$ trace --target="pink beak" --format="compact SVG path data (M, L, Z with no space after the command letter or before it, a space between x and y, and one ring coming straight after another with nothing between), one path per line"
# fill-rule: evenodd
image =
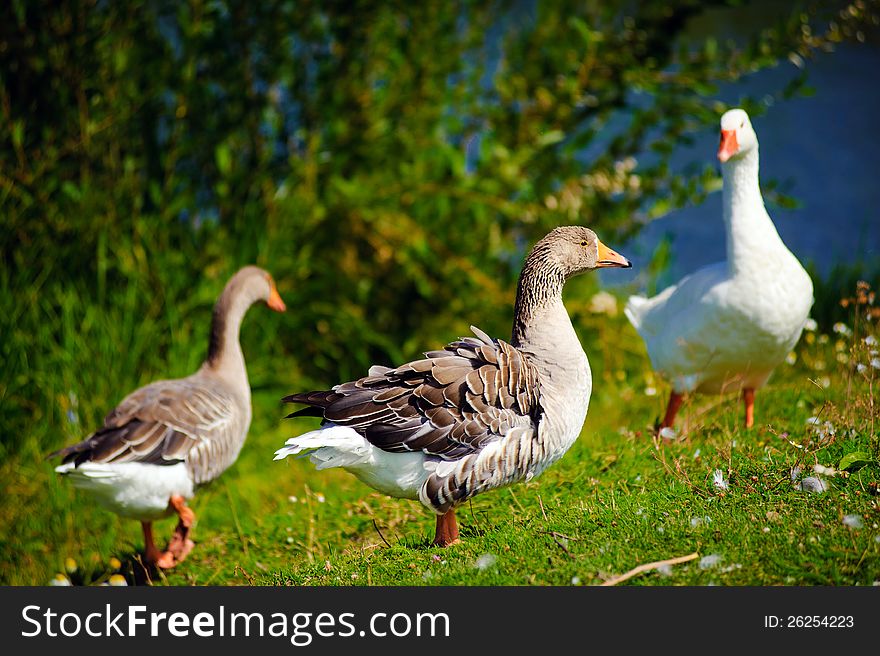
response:
M722 128L719 147L717 155L719 160L723 163L727 161L738 152L739 147L736 136L735 130L723 130Z

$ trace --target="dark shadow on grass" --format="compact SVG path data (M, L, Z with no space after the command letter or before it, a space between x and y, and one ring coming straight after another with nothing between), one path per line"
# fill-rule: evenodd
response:
M148 586L161 579L161 575L154 566L148 565L143 558L143 554L139 551L133 551L120 555L122 565L119 572L125 577L127 584L135 586Z
M432 535L415 536L408 534L398 540L397 544L402 547L415 550L432 550L443 549L434 543ZM494 527L483 528L472 524L468 524L460 523L459 528L460 538L462 543L466 543L469 539L481 538L494 530ZM454 545L448 548L454 549L456 545Z

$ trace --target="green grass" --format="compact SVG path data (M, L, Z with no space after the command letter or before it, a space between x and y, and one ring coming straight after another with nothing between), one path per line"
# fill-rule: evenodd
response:
M574 308L583 325L582 340L594 363L595 391L583 434L568 454L537 480L479 496L458 511L463 543L444 550L432 547L433 516L415 502L384 498L341 470L316 472L306 460L272 461L273 451L290 436L314 426L316 419L283 420L280 395L302 387L261 367L251 368L255 419L239 461L216 482L202 489L191 503L199 519L193 534L198 546L181 566L167 573L150 575L154 584L187 585L595 585L645 563L696 553L700 557L665 572L649 571L626 581L633 585L871 585L880 580L880 530L877 398L880 369L854 369L870 360L869 348L859 337L808 335L797 348L797 362L780 366L769 386L757 394L757 427L743 430L741 404L734 397L696 397L688 400L681 415L684 437L672 442L654 442L650 428L664 407L668 389L652 378L641 344L621 317L584 317ZM44 454L79 437L88 427L52 420L48 414L0 464L0 584L43 584L65 571L76 585L104 582L115 572L113 557L130 583L147 580L138 555L142 545L139 523L107 514L55 476ZM820 494L800 491L791 481L791 468L800 467L809 476L815 464L836 467L845 454L868 451L873 462L835 476L824 475L830 489ZM107 381L100 398L78 399L80 416L98 416L123 396ZM836 434L821 438L806 421L815 415L832 423ZM171 533L174 521L169 519L156 524L160 540ZM726 491L712 485L715 469L730 483ZM170 374L181 375L193 364L180 358ZM118 371L110 375L131 384L133 371ZM65 400L63 381L53 381L59 403ZM846 526L844 516L860 517L862 528ZM701 558L718 555L715 567L701 567Z

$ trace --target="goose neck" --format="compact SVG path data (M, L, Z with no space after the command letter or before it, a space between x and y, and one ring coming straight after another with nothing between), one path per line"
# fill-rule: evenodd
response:
M252 302L234 289L227 288L218 300L213 311L207 365L216 372L229 378L238 381L243 380L246 388L247 379L243 353L239 341L240 328L244 315Z
M514 346L539 343L552 338L546 334L550 327L546 321L550 318L556 319L552 324L557 324L561 310L570 326L570 321L562 303L562 291L565 281L565 275L558 267L530 256L525 265L519 279L514 312L514 323L512 333L512 342Z
M729 161L722 166L723 184L723 210L726 232L727 260L733 274L749 270L764 257L778 247L780 240L775 228L765 208L759 182L759 160L757 146L740 157Z

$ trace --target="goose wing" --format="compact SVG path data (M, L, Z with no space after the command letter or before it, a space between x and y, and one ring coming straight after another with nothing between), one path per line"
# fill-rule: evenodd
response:
M169 465L185 461L195 482L200 483L213 479L229 464L229 453L234 457L240 442L240 435L247 423L234 396L220 386L208 385L198 375L183 379L158 381L134 391L106 416L102 426L85 440L49 455L62 457L64 463L73 462L119 463L134 462L159 465Z
M367 377L337 385L331 390L289 395L283 400L310 406L289 416L321 416L325 421L353 428L375 446L390 452L423 452L449 461L480 450L486 444L501 437L514 427L532 427L541 415L539 373L523 352L502 340L492 339L482 331L472 326L476 338L466 337L451 343L442 350L427 352L424 358L393 368L373 366Z

